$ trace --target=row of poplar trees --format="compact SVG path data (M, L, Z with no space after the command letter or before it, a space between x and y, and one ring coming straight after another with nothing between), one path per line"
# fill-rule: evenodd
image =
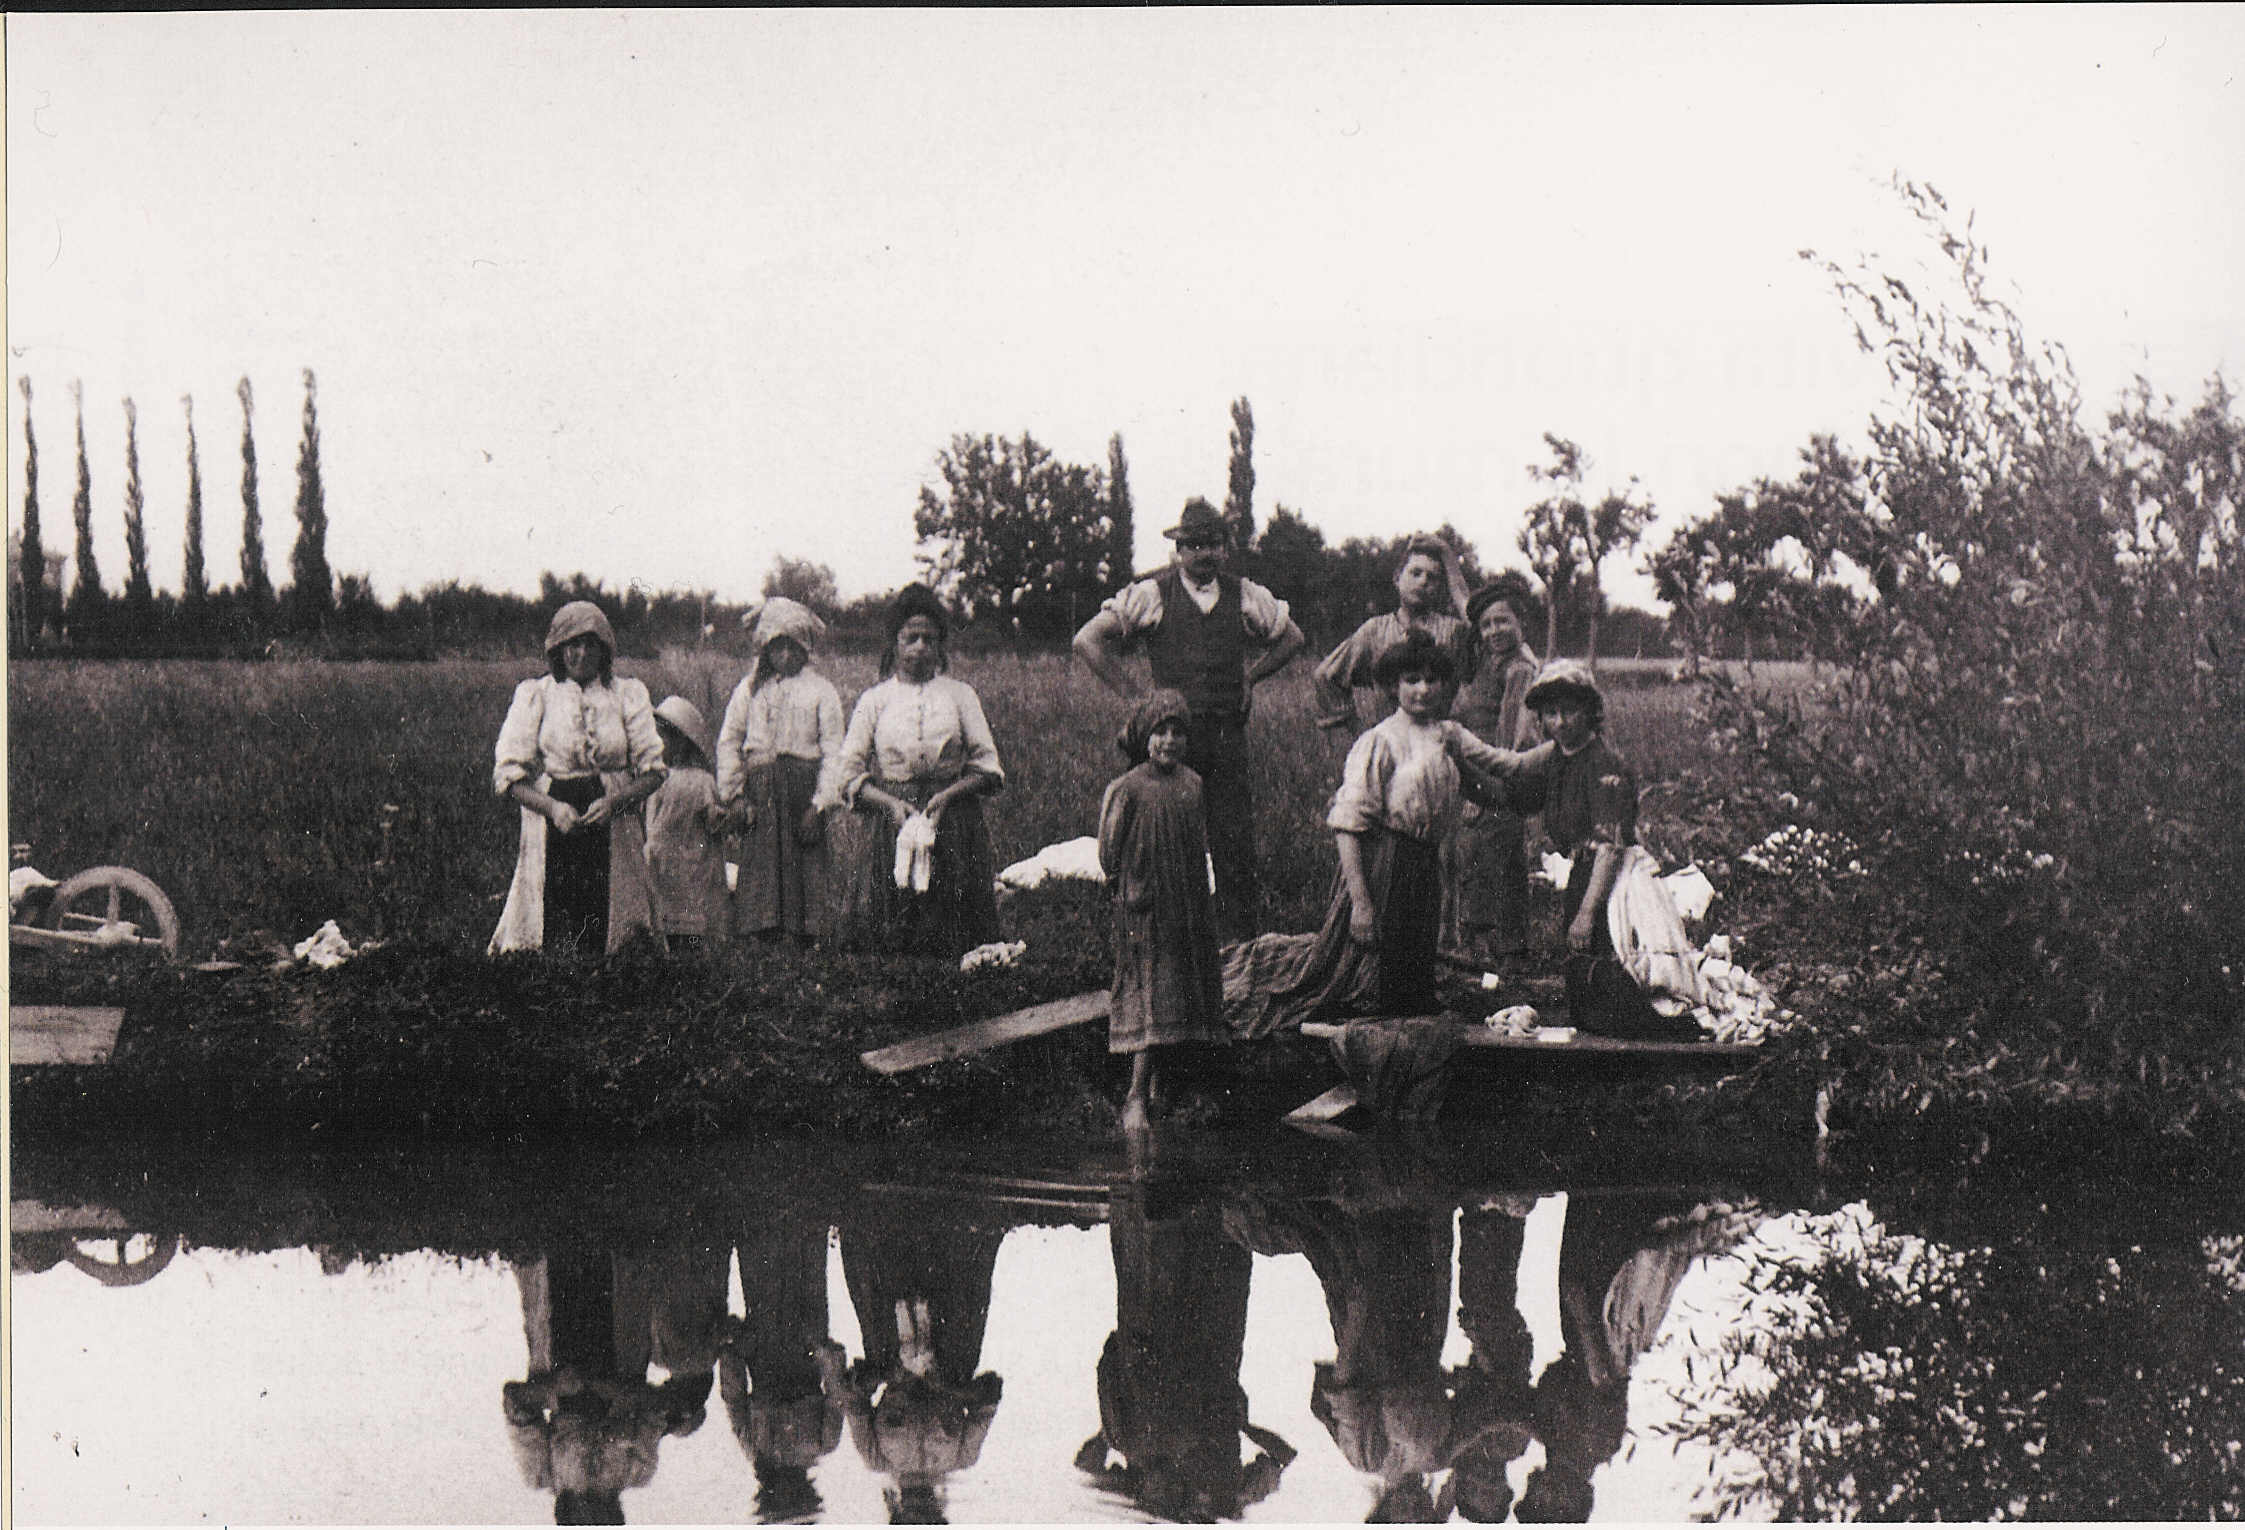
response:
M76 484L72 507L76 545L68 591L49 587L50 567L60 563L45 552L38 491L38 451L32 416L33 385L28 375L17 380L23 398L26 454L20 554L20 589L11 590L13 638L29 647L57 641L73 651L153 646L168 635L193 636L205 625L226 625L237 635L260 639L281 633L314 634L325 630L335 611L334 582L325 551L328 520L321 472L315 374L306 368L295 507L297 530L288 588L276 593L266 569L255 438L253 388L245 375L235 389L242 410L241 471L242 532L239 587L211 587L205 562L202 479L192 395L185 396L188 471L182 577L177 604L155 592L149 569L137 440L138 408L129 396L122 402L126 421L123 513L128 567L121 596L104 589L94 549L92 487L86 444L82 385L71 384L76 420ZM217 607L225 607L223 624L213 622Z

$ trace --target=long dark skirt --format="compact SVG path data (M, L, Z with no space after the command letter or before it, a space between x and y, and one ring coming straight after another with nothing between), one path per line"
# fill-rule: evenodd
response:
M932 853L928 891L917 894L894 885L897 827L887 812L867 806L854 815L852 848L846 868L841 931L850 942L950 958L999 939L993 856L980 795L951 799L940 819ZM922 808L948 781L876 782L882 790Z
M749 767L745 783L745 801L755 807L755 820L741 836L738 882L735 894L735 928L746 934L782 930L806 936L824 933L830 909L829 857L823 822L816 844L803 844L799 828L816 792L820 762L790 756Z
M568 834L546 833L543 894L545 950L553 951L570 947L596 955L606 951L610 894L611 830L606 824L591 828L580 827ZM547 795L582 812L603 796L604 786L598 775L551 781Z
M1376 937L1370 946L1352 940L1349 927L1352 904L1345 875L1336 871L1327 913L1315 940L1286 986L1272 994L1244 1031L1254 1037L1309 1022L1364 1016L1432 1014L1439 1008L1436 980L1442 885L1438 845L1382 830L1360 835L1364 872L1376 907Z

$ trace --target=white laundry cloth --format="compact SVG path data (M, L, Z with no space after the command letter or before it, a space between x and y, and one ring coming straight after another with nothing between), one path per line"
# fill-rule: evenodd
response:
M1053 879L1079 879L1099 883L1105 880L1098 858L1098 842L1095 836L1083 836L1043 847L1035 855L1007 866L997 875L996 880L1002 890L1016 892L1032 890Z
M938 826L922 812L913 812L898 831L894 869L894 879L896 887L924 894L930 885L932 870L932 852Z
M1616 955L1657 1009L1672 1016L1704 1005L1707 997L1698 969L1698 954L1690 942L1671 894L1659 875L1657 863L1642 846L1627 846L1607 906L1608 927Z

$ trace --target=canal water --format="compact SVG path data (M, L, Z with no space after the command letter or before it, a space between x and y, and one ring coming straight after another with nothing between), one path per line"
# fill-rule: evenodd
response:
M1827 1187L1793 1165L1701 1166L1655 1151L1585 1160L1499 1144L1324 1138L1284 1132L1121 1146L986 1141L850 1153L814 1145L629 1152L45 1153L17 1144L12 1207L13 1515L19 1523L1013 1522L1796 1518L2237 1518L2245 1492L2245 1216L2234 1194L2155 1194L2137 1186L1960 1189L1900 1198Z

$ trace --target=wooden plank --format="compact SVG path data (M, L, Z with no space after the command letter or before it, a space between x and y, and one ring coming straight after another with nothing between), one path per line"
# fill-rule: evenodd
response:
M100 1006L11 1005L9 1009L10 1031L10 1061L14 1066L95 1065L109 1062L125 1012L123 1008Z
M1283 1119L1292 1124L1309 1124L1330 1122L1361 1104L1359 1097L1350 1085L1342 1083L1288 1113Z
M1636 1041L1579 1032L1566 1041L1538 1040L1534 1035L1518 1036L1499 1033L1472 1021L1456 1021L1461 1033L1460 1044L1466 1048L1529 1053L1596 1054L1617 1056L1744 1060L1760 1055L1759 1044L1744 1043ZM1299 1028L1304 1036L1327 1040L1340 1034L1345 1027L1337 1023L1310 1022Z
M916 1038L861 1054L861 1062L878 1073L890 1075L985 1051L996 1046L1041 1035L1106 1017L1109 1007L1109 992L1099 990L1052 1001L942 1032Z
M21 1198L10 1201L9 1224L13 1235L59 1233L69 1233L87 1236L129 1234L132 1229L119 1213L110 1208L86 1205L52 1206L35 1199Z

